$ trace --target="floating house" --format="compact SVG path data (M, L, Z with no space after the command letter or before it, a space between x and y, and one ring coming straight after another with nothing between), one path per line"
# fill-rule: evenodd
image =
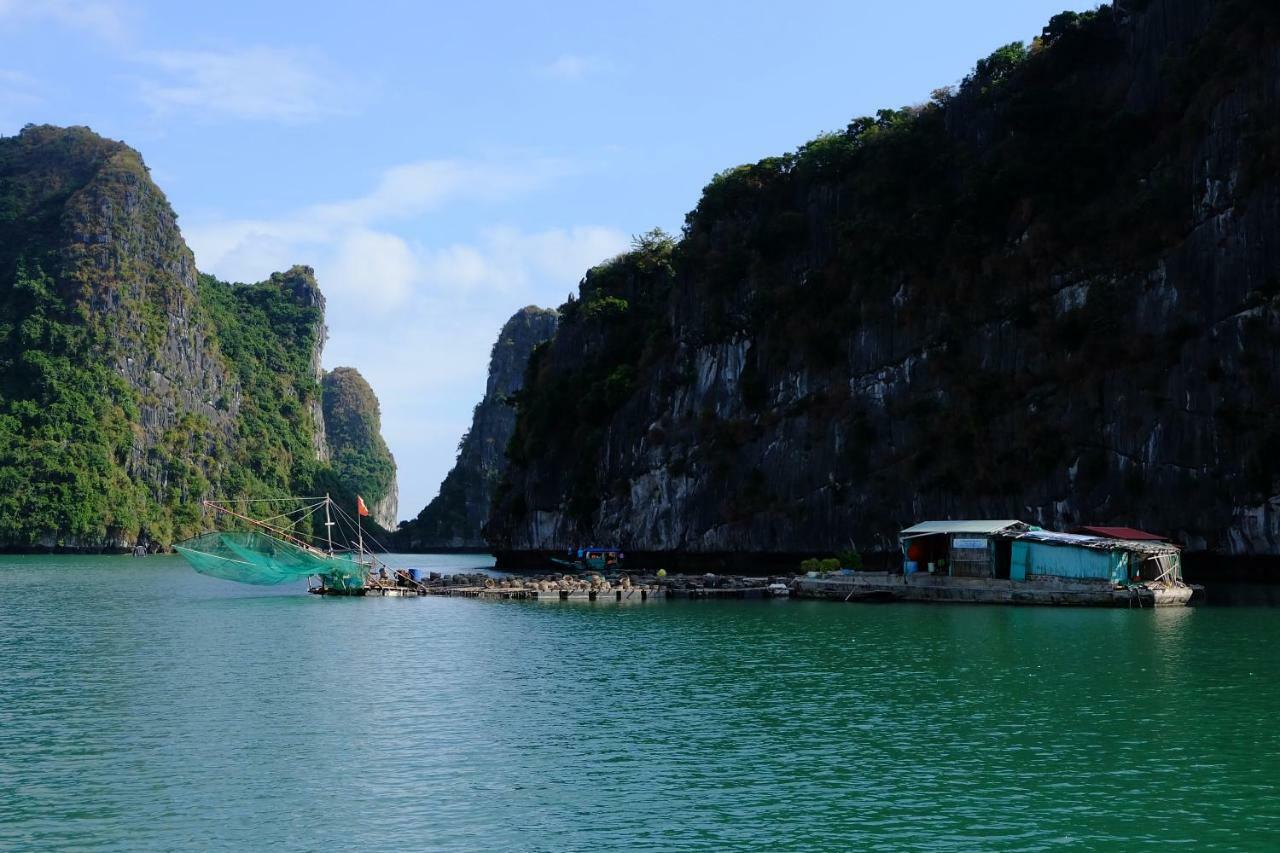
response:
M904 558L904 575L919 572L959 577L1010 578L1011 536L1029 530L1030 526L1017 520L945 520L923 522L901 531L899 536Z
M1152 582L1180 583L1182 579L1180 549L1170 543L1148 539L1135 540L1037 530L1028 530L1011 541L1010 578L1019 581L1035 577L1104 581L1117 585Z
M898 537L903 557L902 572L857 572L839 578L813 577L798 581L797 594L802 597L1003 603L1096 605L1100 606L1178 606L1188 604L1196 590L1182 581L1180 548L1148 533L1139 538L1048 531L1014 519L925 521L902 530Z

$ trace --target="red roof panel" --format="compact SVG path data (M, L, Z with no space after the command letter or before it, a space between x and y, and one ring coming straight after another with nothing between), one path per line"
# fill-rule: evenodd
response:
M1077 533L1089 534L1102 537L1135 541L1168 541L1168 537L1161 536L1130 527L1093 526L1082 526L1075 529Z

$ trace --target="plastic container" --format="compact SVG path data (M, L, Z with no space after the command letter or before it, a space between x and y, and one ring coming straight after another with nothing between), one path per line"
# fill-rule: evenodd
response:
M916 573L919 569L918 563L913 560L904 561L903 568L904 566L904 574L909 574Z

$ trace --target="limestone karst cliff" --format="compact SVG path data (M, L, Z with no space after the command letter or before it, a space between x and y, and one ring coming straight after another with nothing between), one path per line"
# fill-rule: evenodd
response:
M548 349L535 353L521 402L508 472L488 527L495 548L508 558L598 541L637 551L696 554L814 552L855 542L866 551L887 547L901 525L932 517L1020 518L1060 529L1079 522L1120 522L1168 533L1197 551L1280 555L1280 118L1280 5L1246 0L1128 0L1087 13L1058 15L1030 45L1010 44L982 60L958 88L940 90L926 103L857 120L786 155L728 170L709 183L678 241L652 234L629 253L588 273Z
M505 451L515 425L515 413L512 396L520 390L530 353L554 334L558 318L556 311L529 306L518 312L505 323L492 349L485 395L475 408L471 426L460 442L456 463L442 482L439 493L416 517L401 528L396 538L400 548L416 551L439 549L478 549L486 545L481 529L487 517L494 489L501 477L506 465Z
M199 502L206 497L260 497L310 493L322 478L333 479L320 404L320 354L324 341L324 300L310 268L298 266L253 285L228 284L198 273L173 212L136 150L83 129L28 125L17 137L0 138L0 486L0 548L106 550L141 540L163 545L207 527Z
M325 374L322 383L323 416L330 455L330 464L339 482L365 499L373 520L387 530L395 530L398 501L395 462L381 434L381 417L379 403L371 387L355 368L339 367Z

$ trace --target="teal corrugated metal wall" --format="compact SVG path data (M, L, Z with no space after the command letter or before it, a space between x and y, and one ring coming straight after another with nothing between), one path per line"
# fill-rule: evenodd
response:
M1128 580L1127 553L1120 550L1104 551L1067 545L1056 545L1020 540L1012 543L1011 562L1011 579L1023 580L1030 575L1046 575L1077 579L1103 579L1122 584Z

